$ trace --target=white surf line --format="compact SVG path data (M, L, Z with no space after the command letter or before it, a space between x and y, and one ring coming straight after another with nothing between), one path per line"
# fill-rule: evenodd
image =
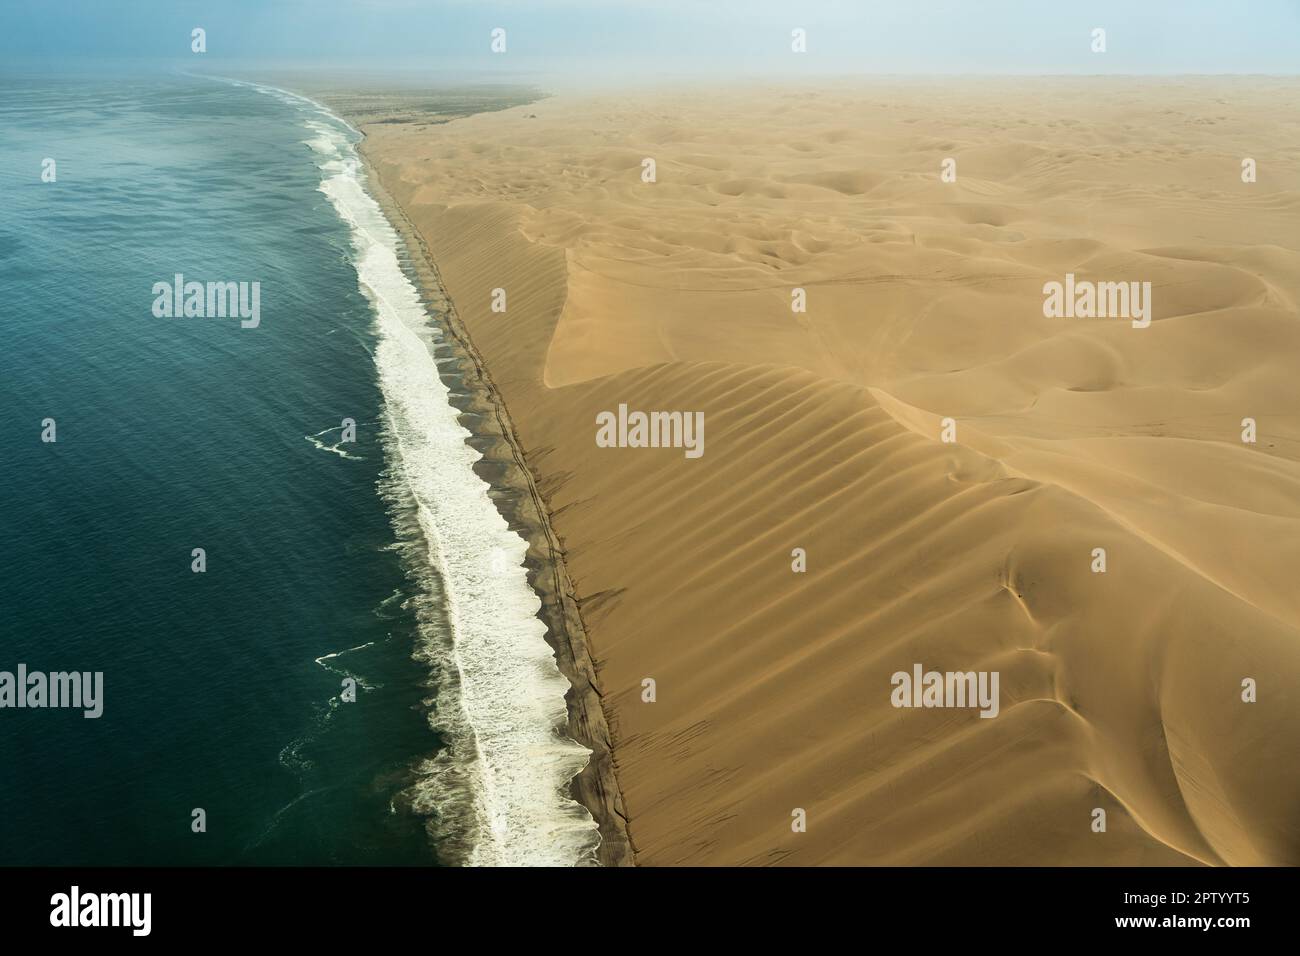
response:
M339 657L350 652L367 648L375 645L375 640L361 645L324 655L315 659L314 662L323 667L327 666L322 662Z
M379 342L374 355L387 410L392 461L415 502L418 519L444 588L453 641L445 656L459 678L459 707L451 714L441 698L436 727L460 737L458 774L430 776L427 783L437 807L440 789L471 783L476 817L470 865L569 865L594 862L599 840L597 825L588 811L568 795L571 781L587 764L591 751L563 735L569 684L558 669L537 612L542 604L528 584L524 560L528 544L509 528L488 495L488 485L472 471L481 454L470 446L423 335L440 334L429 322L418 293L398 263L399 236L361 183L360 163L353 145L361 134L320 104L284 90L245 84L316 114L305 121L322 173L321 189L351 229L359 287L372 303Z
M320 440L321 436L335 432L339 432L341 438L342 426L332 426L312 435L302 436L317 449L335 454L347 460L364 461L365 457L351 453L342 447L343 442L339 442L332 445ZM376 423L370 422L365 424L367 427Z
M346 654L373 646L376 642L372 642L324 655L315 659L314 662L324 669L336 674L351 678L356 681L361 690L370 691L383 688L383 684L372 684L359 675L355 674L340 666L335 666L327 662L341 657ZM331 710L333 701L338 698L331 698Z

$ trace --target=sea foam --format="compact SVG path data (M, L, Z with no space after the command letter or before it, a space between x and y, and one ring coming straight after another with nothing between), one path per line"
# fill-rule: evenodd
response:
M568 683L558 669L537 613L541 602L528 583L524 560L528 545L502 518L472 466L482 455L469 446L426 339L439 337L399 259L400 238L366 189L354 145L360 134L320 104L279 89L255 87L301 109L322 178L321 189L350 228L359 287L373 305L378 342L374 357L385 402L390 494L405 494L407 511L417 517L421 554L406 555L425 564L414 573L437 591L440 615L451 631L449 642L442 627L423 626L420 656L436 667L439 691L432 722L451 747L425 763L415 802L442 818L436 830L461 847L461 861L473 865L573 865L593 862L600 835L590 813L568 795L572 778L585 767L591 752L559 731L565 720Z

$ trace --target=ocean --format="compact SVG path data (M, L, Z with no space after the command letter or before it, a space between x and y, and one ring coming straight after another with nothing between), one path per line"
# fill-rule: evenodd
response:
M103 716L88 720L79 709L0 707L0 864L578 864L593 861L598 838L592 818L567 792L588 751L560 735L567 684L556 668L523 566L526 544L494 509L438 369L446 359L436 318L425 314L402 243L370 196L354 147L360 135L317 103L269 87L177 75L98 78L0 75L0 317L0 493L6 525L0 548L0 671L103 672ZM200 293L192 316L159 314L157 303L181 282L257 284L257 322L217 309Z

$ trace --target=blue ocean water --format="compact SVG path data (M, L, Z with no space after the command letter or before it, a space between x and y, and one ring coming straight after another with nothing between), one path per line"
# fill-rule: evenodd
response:
M54 78L0 75L0 506L0 669L103 671L104 715L92 721L75 710L0 710L0 864L429 863L435 859L423 813L409 809L413 768L445 747L421 703L438 695L428 664L412 657L419 639L410 569L403 567L389 503L377 490L385 472L373 309L358 287L350 232L320 188L321 174L292 107L252 89L187 77ZM155 318L151 286L176 274L200 281L260 281L260 326L244 329L236 318ZM343 418L356 420L356 442L334 451ZM355 703L340 702L342 679L351 674L362 684ZM191 571L193 548L206 549L207 572ZM46 418L56 421L56 443L40 441ZM192 831L194 809L206 812L206 833ZM41 181L45 158L55 159L55 182Z

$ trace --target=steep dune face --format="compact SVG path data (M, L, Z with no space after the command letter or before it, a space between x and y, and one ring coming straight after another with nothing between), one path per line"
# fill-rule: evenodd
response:
M1296 864L1300 853L1300 597L1291 580L1300 555L1300 139L1295 82L1212 79L1174 82L1036 81L1031 88L990 83L722 93L704 100L665 94L545 102L430 128L371 127L366 152L426 239L462 319L506 401L561 538L598 662L633 839L640 863ZM1081 281L1150 283L1150 325L1136 328L1129 317L1046 318L1043 287L1069 274ZM598 447L597 415L629 408L704 413L704 449ZM893 675L923 669L1000 674L999 709L894 707ZM1259 182L1241 182L1244 157L1257 161ZM655 159L656 183L641 181L644 158ZM947 157L956 159L956 183L939 178ZM496 288L507 291L506 312L490 309ZM803 289L807 311L792 312L792 289ZM1254 420L1258 440L1243 442L1243 419ZM792 830L793 811L806 811L806 833Z

